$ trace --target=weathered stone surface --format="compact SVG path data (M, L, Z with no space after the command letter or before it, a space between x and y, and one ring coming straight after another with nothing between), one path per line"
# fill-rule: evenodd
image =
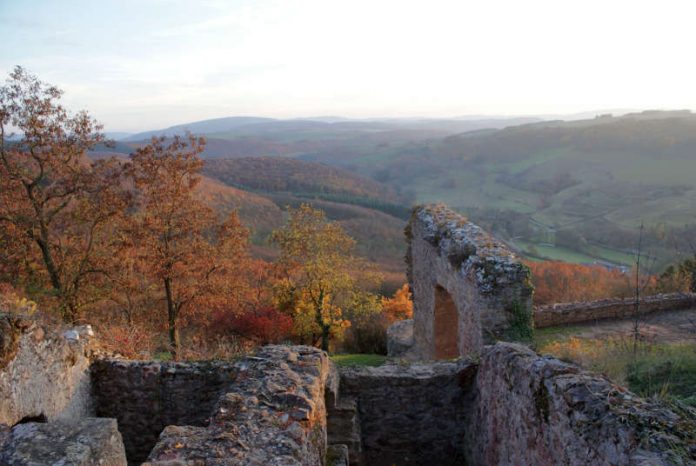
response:
M681 416L659 404L647 402L605 379L553 358L540 356L523 346L507 343L500 343L483 351L477 376L475 380L473 410L467 424L475 427L467 431L466 440L467 457L472 464L509 465L585 465L592 464L639 465L695 464L696 423L692 413Z
M7 466L41 466L45 465L64 466L127 466L124 447L114 419L96 418L85 418L77 421L57 421L49 423L28 423L16 425L5 439L4 445L0 445L0 464Z
M231 362L178 362L132 361L117 359L96 360L91 369L95 410L97 416L117 418L130 463L139 463L145 461L163 429L169 425L206 426L219 398L236 378L237 368Z
M148 465L159 466L179 464L194 465L266 465L283 466L296 465L319 466L324 464L327 450L325 392L331 364L326 353L315 348L303 346L265 346L254 356L237 363L238 372L236 381L220 399L207 427L166 427L149 458Z
M9 315L0 315L0 370L4 369L14 358L19 348L19 344L20 338L23 332L21 327L22 323L21 319L14 318Z
M363 455L360 422L356 398L343 396L335 405L327 404L327 441L330 447L333 445L339 445L346 448L346 454L351 465L356 466L362 464L362 459Z
M409 242L407 255L408 273L414 301L414 355L420 359L444 359L476 353L484 344L507 338L519 313L529 317L527 325L531 324L532 294L529 271L507 247L464 218L441 205L416 207L406 231Z
M79 327L73 330L79 339L66 340L59 331L47 330L27 320L15 321L2 317L0 321L5 321L0 327L3 342L5 358L0 371L0 424L13 425L26 417L36 417L45 416L48 420L61 419L77 419L90 415L92 411L91 406L89 368L94 344L89 326Z
M340 397L354 397L358 404L364 464L372 466L411 465L459 465L465 463L461 441L470 426L466 423L467 413L471 408L471 386L475 372L475 365L467 361L406 365L387 365L379 367L341 368Z
M537 307L534 311L534 318L535 326L540 328L575 323L588 322L606 319L617 319L634 317L636 313L635 300L631 298L624 299L608 299L585 302L563 303ZM657 312L696 308L696 293L671 293L643 297L639 302L638 315L642 315Z
M347 445L336 444L328 447L327 456L327 466L349 466L349 464L354 464L349 461L349 451Z
M387 353L389 357L405 357L407 352L412 349L414 342L414 323L413 319L408 319L395 322L387 328Z

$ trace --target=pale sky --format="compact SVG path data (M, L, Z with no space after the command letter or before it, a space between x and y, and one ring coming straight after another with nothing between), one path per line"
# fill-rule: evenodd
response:
M655 109L696 108L696 1L587 0L479 0L475 1L341 0L226 0L0 0L0 72L4 77L17 64L66 91L65 102L70 109L87 109L111 131L140 131L209 118L238 115L289 117L339 115L348 117L498 115L569 113L610 108Z

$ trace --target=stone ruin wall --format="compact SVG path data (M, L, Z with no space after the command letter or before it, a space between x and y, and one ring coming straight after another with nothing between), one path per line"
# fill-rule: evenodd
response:
M170 466L174 464L248 465L290 466L295 465L320 466L326 464L327 447L327 413L324 394L331 389L332 365L326 353L315 348L304 346L267 346L259 349L255 355L236 363L237 373L235 382L226 388L218 400L206 426L167 426L163 432L145 464L149 466Z
M685 408L679 413L656 402L652 404L602 377L551 357L540 356L525 346L507 343L500 343L483 351L473 389L474 397L469 425L474 427L466 436L467 457L472 464L586 465L590 464L641 465L693 464L696 459L696 413Z
M634 298L626 298L624 299L608 299L585 302L564 303L541 306L534 309L534 319L535 327L539 328L578 323L598 321L598 320L631 318L636 315ZM671 293L643 297L639 302L638 315L644 315L656 312L689 309L696 309L696 293Z
M67 463L83 465L126 466L121 430L125 439L137 432L152 432L168 421L144 464L154 466L181 464L251 465L398 465L595 464L688 464L696 460L696 424L693 417L641 399L604 379L552 358L540 356L525 347L507 342L481 348L478 357L438 363L390 364L381 367L341 369L339 374L324 351L304 346L269 346L260 348L256 354L232 363L165 363L97 359L92 366L91 389L95 397L75 416L47 416L47 423L23 422L0 434L0 464L15 465ZM23 369L27 378L32 371L53 370L54 380L65 380L74 366L63 347L76 345L59 334L45 333L41 339L29 333L0 372L0 378L24 363L25 354L39 354L44 366ZM34 390L43 391L48 399L56 399L49 391L66 389L44 378ZM26 408L12 417L34 415L35 408ZM68 407L83 391L64 396ZM8 395L1 398L4 408L13 403ZM89 364L83 364L82 376L90 377ZM119 418L106 418L93 416L102 413ZM130 458L130 464L139 464L141 460Z
M89 367L99 351L90 326L84 326L73 329L53 328L39 324L34 319L0 312L0 462L3 466L57 464L75 465L126 466L126 458L121 436L114 419L95 418Z
M463 446L473 399L472 382L477 368L467 360L455 362L442 362L423 364L346 368L342 369L339 389L341 398L351 400L355 405L361 433L361 458L363 463L370 466L415 465L456 465L467 464Z
M260 348L255 355L235 362L177 362L131 361L108 358L97 349L89 327L68 330L43 328L25 319L15 319L3 314L0 318L0 409L0 464L9 466L54 464L103 466L195 464L242 465L324 465L330 448L327 442L327 400L336 400L338 376L326 353L315 348L300 346L271 346Z
M376 368L336 369L325 352L307 346L267 346L236 362L184 363L107 359L97 349L89 328L52 331L23 320L0 316L0 431L0 465L58 464L121 466L143 463L148 466L201 465L341 466L356 465L545 465L566 464L663 465L696 463L696 412L687 407L645 401L602 377L513 343L484 344L496 338L504 338L510 326L510 302L527 310L531 293L527 273L504 248L473 225L439 207L417 209L411 224L410 276L416 299L416 325L411 325L413 346L425 360L439 356L433 344L434 333L444 329L433 324L442 308L456 316L456 354L470 354L455 361L405 364L399 360Z
M0 424L11 426L26 418L45 418L46 420L75 419L85 416L92 412L90 390L89 369L91 353L94 349L91 328L86 327L60 332L51 331L30 319L0 315L0 407Z
M476 353L486 344L508 337L517 313L530 315L532 311L532 289L529 271L506 246L463 217L441 205L416 207L406 231L408 244L407 256L408 276L414 301L413 346L408 357L421 360L444 359Z
M236 378L237 368L233 363L219 362L177 362L133 361L118 359L98 359L91 366L95 413L99 417L117 419L127 456L132 464L145 461L165 427L171 425L205 426L213 412L215 404L222 393Z
M454 362L405 365L388 365L375 368L356 368L342 371L340 393L356 398L362 433L362 453L368 464L377 466L397 464L401 466L431 465L452 466L465 464L486 465L584 466L589 464L642 465L694 464L696 460L696 418L693 412L676 412L658 403L650 403L601 377L554 358L540 356L523 345L509 343L499 343L482 348L479 360L464 359Z

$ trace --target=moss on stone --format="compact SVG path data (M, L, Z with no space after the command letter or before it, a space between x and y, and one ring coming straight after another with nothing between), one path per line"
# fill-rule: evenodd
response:
M512 302L506 309L508 313L508 319L509 327L506 332L506 339L509 341L515 341L525 343L529 343L533 342L534 334L533 317L533 313L532 309L518 302Z

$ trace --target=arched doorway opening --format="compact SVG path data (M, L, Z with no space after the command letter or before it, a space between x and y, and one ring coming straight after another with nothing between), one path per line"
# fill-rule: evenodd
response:
M459 357L458 344L459 325L458 312L456 306L451 296L447 290L438 285L435 288L434 328L435 359L447 359Z

